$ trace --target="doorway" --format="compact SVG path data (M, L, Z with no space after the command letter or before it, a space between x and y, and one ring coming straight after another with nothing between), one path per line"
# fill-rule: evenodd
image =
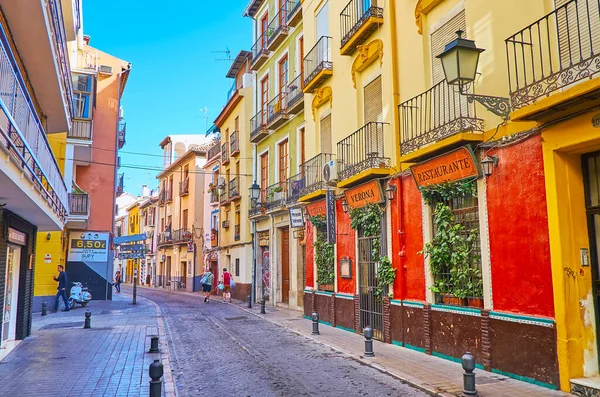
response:
M380 236L365 236L362 230L359 229L358 240L359 301L360 305L360 328L361 332L367 326L373 329L375 339L383 340L383 311L382 294L377 294L378 280L378 264L373 256L373 251L380 240ZM382 249L380 244L379 250L381 255Z
M289 261L289 228L285 228L281 230L281 236L282 240L281 249L281 261L282 283L282 303L289 303L290 278Z
M219 275L219 270L218 261L214 260L213 259L210 263L210 269L213 274L214 275L212 288L213 292L217 292L218 279Z
M181 276L180 284L180 288L185 289L186 287L186 281L188 272L187 271L187 261L182 261L181 264L182 271Z
M2 320L2 342L9 340L14 340L16 336L17 307L19 284L19 276L21 253L21 248L18 246L8 245L6 274L5 283L3 315Z

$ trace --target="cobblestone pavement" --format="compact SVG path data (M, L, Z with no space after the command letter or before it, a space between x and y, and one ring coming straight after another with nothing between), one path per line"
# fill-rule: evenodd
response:
M43 317L38 313L34 314L32 336L24 340L0 362L0 396L129 396L149 396L149 381L148 372L149 364L159 355L146 353L149 347L148 335L158 333L157 308L147 300L139 299L136 306L131 305L131 295L115 295L113 301L92 301L87 308L92 312L91 329L83 329L85 309L79 307L69 312L49 313Z
M315 396L399 396L414 397L428 395L374 369L363 365L342 354L288 330L263 320L232 305L225 305L216 298L206 305L200 295L174 293L152 289L139 289L138 294L151 300L158 304L166 323L171 353L171 363L177 389L180 396Z

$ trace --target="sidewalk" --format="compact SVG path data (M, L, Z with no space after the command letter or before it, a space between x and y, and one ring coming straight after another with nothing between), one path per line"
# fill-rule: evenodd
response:
M31 337L24 340L0 362L0 395L9 396L148 396L150 379L148 373L149 365L155 359L161 359L164 366L164 395L171 396L175 395L168 357L168 350L165 346L166 339L158 308L150 301L139 297L135 306L131 304L131 294L113 294L113 301L93 301L84 309L79 306L68 312L49 313L43 317L38 313L34 314ZM151 354L147 352L150 345L150 335L160 335L161 353ZM91 311L91 329L83 329L86 309Z
M447 397L460 395L462 390L462 368L460 364L394 345L374 341L375 358L367 358L363 357L364 347L364 337L357 334L322 324L319 324L320 335L311 335L312 323L297 311L277 307L267 306L265 315L260 315L260 305L253 305L253 309L248 309L246 303L235 303L239 308L313 340L348 355L353 359L391 375L433 395ZM475 370L477 389L481 397L528 397L571 396L571 394L552 390L496 374L480 370Z

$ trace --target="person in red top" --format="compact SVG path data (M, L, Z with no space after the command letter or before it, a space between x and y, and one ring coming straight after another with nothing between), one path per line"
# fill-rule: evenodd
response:
M231 302L231 275L227 270L225 267L223 270L223 303L225 303L227 298L229 301L230 304Z

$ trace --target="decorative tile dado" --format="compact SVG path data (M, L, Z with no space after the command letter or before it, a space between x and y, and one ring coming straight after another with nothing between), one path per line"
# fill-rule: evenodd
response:
M446 312L457 314L464 315L479 317L481 316L481 311L478 309L473 309L464 307L454 306L449 306L433 304L431 306L431 310L435 311Z
M378 59L380 60L380 67L383 62L383 40L377 39L369 43L369 44L357 46L358 54L353 63L351 71L354 88L356 88L356 73L361 72Z
M391 300L391 304L395 306L402 306L414 308L418 308L422 309L424 306L424 304L423 303L408 301L395 300Z
M554 327L554 320L532 317L495 312L490 312L490 318L498 320L514 322L524 324L540 326L552 328Z
M571 393L576 396L589 397L600 397L600 390L574 383L571 383Z

